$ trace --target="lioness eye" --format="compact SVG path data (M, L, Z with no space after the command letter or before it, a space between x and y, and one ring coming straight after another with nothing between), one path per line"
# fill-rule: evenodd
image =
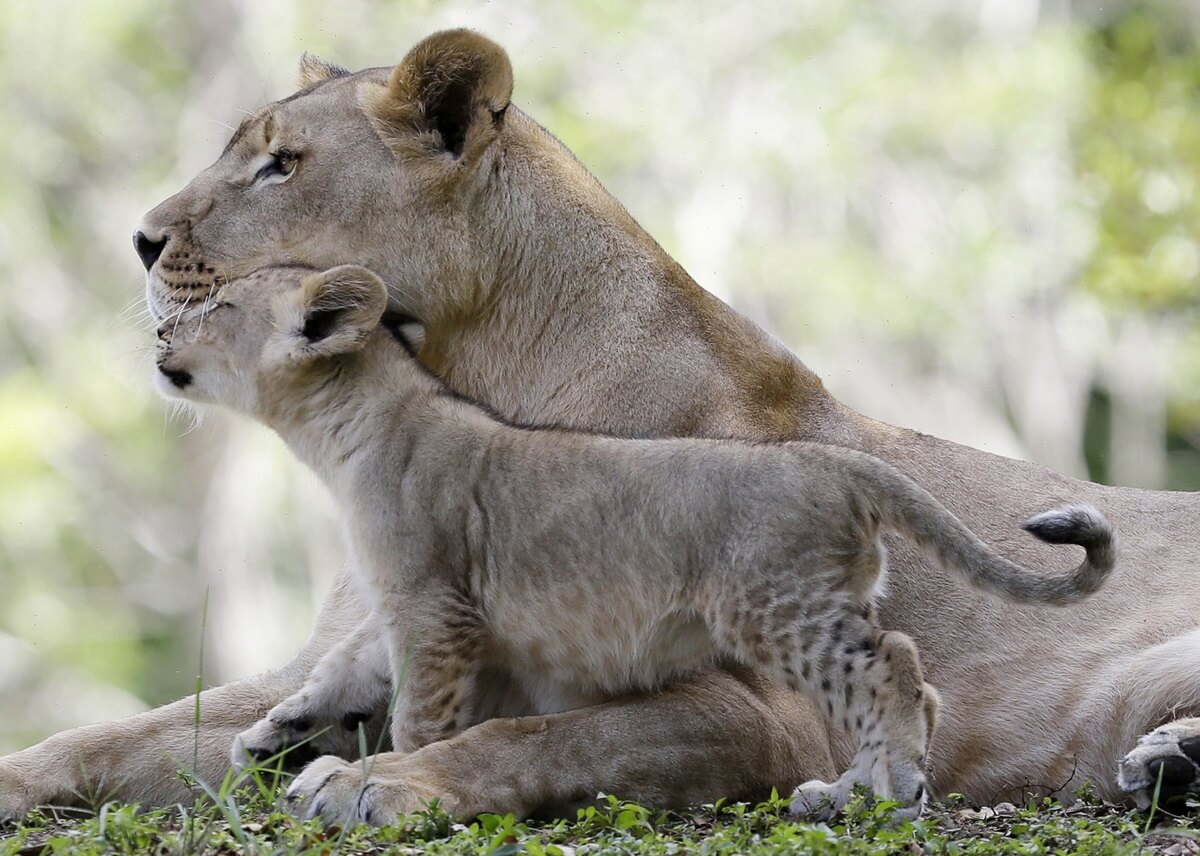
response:
M264 183L279 183L291 177L300 158L296 153L282 148L270 154L270 158L257 172L255 176L255 182Z

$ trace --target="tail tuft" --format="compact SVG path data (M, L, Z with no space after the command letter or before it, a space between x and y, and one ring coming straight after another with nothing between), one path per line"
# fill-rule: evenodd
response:
M1088 505L1078 504L1061 506L1041 513L1027 520L1022 528L1044 541L1053 544L1072 544L1084 547L1098 546L1113 539L1113 528L1099 511Z
M1117 555L1117 531L1098 510L1087 504L1073 504L1058 507L1036 515L1025 522L1023 528L1043 541L1055 545L1068 544L1084 547L1087 558L1070 578L1073 592L1061 592L1059 602L1071 602L1097 590L1113 569Z

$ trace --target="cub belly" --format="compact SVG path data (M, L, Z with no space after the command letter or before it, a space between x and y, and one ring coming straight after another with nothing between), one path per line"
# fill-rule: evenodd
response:
M594 702L626 691L656 689L668 681L706 666L716 654L707 626L695 610L665 607L656 609L633 595L613 596L602 603L580 603L569 609L537 614L514 603L485 622L489 637L487 652L489 660L519 676L540 710L564 709Z

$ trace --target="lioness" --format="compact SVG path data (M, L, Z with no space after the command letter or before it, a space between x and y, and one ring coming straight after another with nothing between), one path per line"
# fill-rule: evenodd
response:
M1160 769L1166 794L1196 786L1200 724L1200 607L1191 584L1200 551L1200 500L1194 495L1104 487L871 420L842 406L791 352L699 287L552 136L510 102L512 75L505 52L478 34L452 30L422 40L396 67L350 72L309 58L302 63L302 90L247 117L216 162L146 216L135 238L151 308L159 319L221 290L222 282L271 264L298 263L321 270L352 261L373 268L389 285L394 306L425 323L420 360L452 386L510 419L632 435L800 439L860 449L887 461L928 488L971 529L1029 567L1052 562L1052 551L1030 540L1012 540L1017 522L1068 497L1098 505L1123 535L1122 563L1099 594L1065 610L1003 604L979 596L899 541L890 540L889 592L879 605L882 625L912 635L945 706L930 752L930 788L980 801L1074 789L1089 780L1103 798L1148 801ZM711 668L652 694L630 694L569 711L528 696L502 671L484 676L489 695L478 726L410 754L382 753L366 764L376 812L403 812L437 796L451 813L554 811L603 791L666 806L761 795L778 783L829 777L848 763L852 748L805 699L752 671L732 665ZM368 611L345 576L333 589L306 649L281 670L204 692L198 747L191 699L118 722L68 731L0 761L0 816L18 816L39 803L78 804L88 793L163 805L189 797L172 759L196 759L201 778L221 780L234 739L301 686L320 655L356 628ZM365 767L331 758L321 760L320 807L329 818L352 819ZM346 731L317 748L354 758L357 741ZM1130 752L1118 785L1115 768Z
M365 268L347 265L313 275L294 268L271 268L222 286L220 299L199 304L159 327L158 386L167 396L231 407L272 427L325 482L343 509L352 554L375 609L397 699L390 732L393 748L407 753L456 735L473 722L475 676L484 664L510 672L533 697L559 696L576 704L634 690L655 690L719 658L742 662L814 697L858 744L853 763L834 784L813 780L797 787L791 810L802 815L841 811L858 783L899 804L899 816L917 817L927 798L924 764L938 706L909 637L896 631L881 635L871 615L883 572L882 528L902 534L973 585L1021 602L1067 604L1096 591L1114 567L1116 538L1104 517L1088 506L1067 506L1032 517L1023 527L1047 542L1084 545L1087 557L1071 574L1041 578L994 553L917 484L877 458L841 448L801 442L772 444L690 439L633 440L552 429L520 428L496 419L428 374L381 322L388 302L386 284ZM375 645L354 635L324 656L303 689L270 712L268 725L339 726L346 699L375 683L375 667L355 668ZM362 818L375 820L368 789L360 800Z

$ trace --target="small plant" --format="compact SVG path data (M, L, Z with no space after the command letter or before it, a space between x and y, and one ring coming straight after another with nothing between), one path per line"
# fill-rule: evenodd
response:
M801 853L817 856L915 856L919 854L1067 856L1121 856L1156 852L1193 853L1200 838L1191 817L1180 817L1171 829L1148 828L1146 815L1095 802L1075 801L1067 805L1048 798L1021 808L1003 805L987 812L970 808L960 800L934 806L917 822L895 822L889 804L860 791L835 822L811 824L792 821L787 814L788 799L775 794L759 803L722 801L683 812L660 811L604 794L567 821L519 821L511 815L485 814L468 823L456 822L435 803L386 827L323 828L317 821L300 821L283 808L275 778L227 778L218 788L198 783L200 794L191 805L148 811L109 802L92 817L69 817L51 810L34 813L13 829L0 832L0 856L144 854L167 856L221 856L236 853L324 856L379 853L568 856L615 853L643 856Z

